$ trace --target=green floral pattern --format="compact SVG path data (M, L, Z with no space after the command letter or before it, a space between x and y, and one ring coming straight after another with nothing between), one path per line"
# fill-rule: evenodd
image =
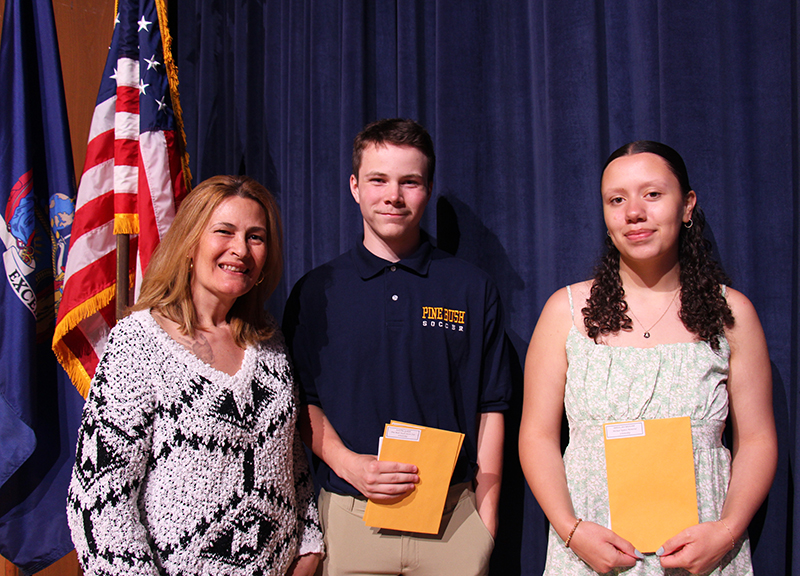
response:
M598 344L584 336L574 325L567 336L568 367L565 394L565 409L569 424L569 444L563 456L569 488L576 516L609 527L609 513L602 425L608 422L690 416L692 425L699 516L701 522L718 520L721 512L730 478L730 451L720 443L728 409L727 379L730 348L724 338L717 353L705 342L666 344L651 348L617 347ZM551 527L549 537L545 575L573 576L594 575L594 571L571 551ZM743 576L752 574L749 542L745 536L721 562L720 567L711 572L714 576ZM658 575L681 576L690 574L684 570L663 570L657 557L651 554L631 568L614 570L609 574L623 574L631 576Z

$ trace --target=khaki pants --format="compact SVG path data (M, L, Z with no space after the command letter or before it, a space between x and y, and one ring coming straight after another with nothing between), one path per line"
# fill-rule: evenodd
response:
M326 576L399 576L482 576L487 574L494 541L477 513L474 491L466 483L450 487L439 534L431 535L378 529L366 526L362 520L367 500L322 491L318 500L327 553L326 557L317 573Z

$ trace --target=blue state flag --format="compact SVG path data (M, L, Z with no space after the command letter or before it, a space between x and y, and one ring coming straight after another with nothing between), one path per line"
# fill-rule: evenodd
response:
M59 366L50 347L60 297L74 211L75 181L57 41L51 0L6 0L0 49L0 517L0 554L30 574L50 565L72 549L65 513L67 488L74 459L74 445L83 401Z

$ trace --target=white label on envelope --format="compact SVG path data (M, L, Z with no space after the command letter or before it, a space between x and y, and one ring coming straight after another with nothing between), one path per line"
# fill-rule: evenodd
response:
M386 438L409 441L419 442L421 437L421 429L396 426L390 426L386 426L385 435Z
M631 422L610 424L606 424L605 427L606 438L609 440L642 436L645 436L645 427L643 421L637 421L635 422Z

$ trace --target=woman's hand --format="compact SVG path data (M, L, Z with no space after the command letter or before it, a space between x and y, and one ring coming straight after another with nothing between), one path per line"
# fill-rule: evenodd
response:
M717 566L726 553L732 550L733 538L731 533L722 522L705 522L687 528L665 542L657 554L661 557L661 565L665 568L683 568L694 574L705 574Z
M313 576L321 559L321 555L317 553L310 553L297 557L289 568L286 576Z
M610 530L590 521L582 521L575 530L570 541L570 549L594 570L599 573L605 573L617 567L632 567L644 556L635 549L633 545Z

